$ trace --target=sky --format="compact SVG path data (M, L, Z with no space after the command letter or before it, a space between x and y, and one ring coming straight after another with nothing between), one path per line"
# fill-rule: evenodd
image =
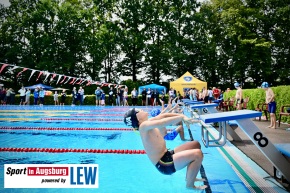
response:
M0 0L0 3L4 4L4 6L9 6L10 5L9 0Z

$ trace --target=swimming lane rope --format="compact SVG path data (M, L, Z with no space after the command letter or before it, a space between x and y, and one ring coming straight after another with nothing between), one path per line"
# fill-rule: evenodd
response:
M104 153L123 154L146 154L145 150L139 150L117 149L83 149L65 148L0 148L0 152L37 152L56 153L67 153L71 152L76 153Z
M62 128L46 127L0 127L0 130L94 130L111 131L134 131L134 129L130 128ZM167 131L172 131L172 129L167 129Z
M91 118L41 118L41 120L47 120L45 121L56 120L65 120L69 121L73 120L80 121L123 121L123 119L115 119L101 118L102 119L98 118L99 119Z
M60 128L44 127L0 127L0 130L101 130L118 131L133 131L133 129L129 128Z

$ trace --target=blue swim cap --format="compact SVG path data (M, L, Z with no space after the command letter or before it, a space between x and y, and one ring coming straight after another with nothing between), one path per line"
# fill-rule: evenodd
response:
M156 117L157 116L161 113L160 109L152 109L151 114L152 117Z
M266 82L263 82L261 86L263 88L268 88L269 86L270 85Z
M234 85L234 87L239 87L241 85L237 82L235 82Z

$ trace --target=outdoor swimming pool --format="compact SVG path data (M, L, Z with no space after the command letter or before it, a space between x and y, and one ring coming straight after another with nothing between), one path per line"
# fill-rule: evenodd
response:
M195 192L202 192L200 191L187 190L185 187L185 179L186 169L181 170L170 176L165 176L159 173L151 163L145 154L141 153L143 148L139 134L128 127L122 121L124 112L128 111L128 107L119 107L67 106L63 107L49 106L40 107L36 106L23 107L15 106L4 106L0 108L0 148L12 148L19 149L19 152L15 151L0 151L0 192L94 192L117 193L136 192L145 193L154 192L158 193ZM99 189L4 189L4 164L99 164ZM229 143L229 150L225 148L206 148L202 145L202 150L204 153L204 159L202 167L198 177L205 177L209 186L204 192L234 192L241 193L254 191L257 192L263 192L263 187L259 187L250 176L243 171L243 167L235 159L238 157L232 157L231 151L235 151L243 159L248 159ZM200 124L191 125L190 130L195 140L201 141ZM176 146L185 143L177 137L174 141L167 141L167 146L172 149ZM20 148L33 149L38 149L43 152L21 152ZM263 175L267 175L256 165L251 163L247 166L260 171ZM114 153L100 153L96 150L101 150L114 151ZM190 139L189 132L185 129L185 138ZM149 112L152 108L139 107ZM57 150L59 153L50 153L49 150ZM76 150L73 152L66 152L66 150ZM113 150L124 150L122 153Z

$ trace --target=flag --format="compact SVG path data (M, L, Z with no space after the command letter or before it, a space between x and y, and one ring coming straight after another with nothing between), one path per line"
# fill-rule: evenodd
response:
M23 68L23 70L18 73L17 76L17 77L23 72L27 70L29 68Z
M1 68L0 73L4 70L5 67L10 66L7 64L3 64Z

